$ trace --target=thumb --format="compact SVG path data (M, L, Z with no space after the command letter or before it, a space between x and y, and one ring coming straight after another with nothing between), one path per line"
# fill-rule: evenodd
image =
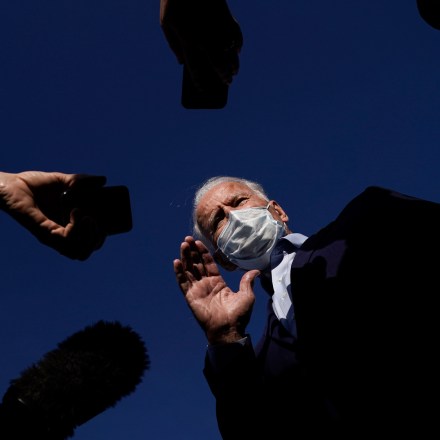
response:
M246 272L241 279L240 284L240 291L244 293L254 295L253 288L254 282L256 278L260 275L260 271L258 270L249 270L251 271Z
M83 190L95 188L99 188L105 185L107 181L107 177L102 175L80 174L76 174L72 183L71 184L71 188L77 190Z

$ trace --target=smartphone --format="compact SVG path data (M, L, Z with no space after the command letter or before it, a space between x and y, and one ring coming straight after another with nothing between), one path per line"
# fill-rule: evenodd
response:
M64 192L61 197L64 214L68 222L71 209L77 208L81 209L86 215L89 215L96 219L98 225L104 230L107 235L129 232L133 228L132 219L131 202L128 187L122 185L117 186L105 186L97 188L73 188Z
M183 67L181 105L187 109L220 109L225 107L228 97L229 86L221 81L214 69L207 63L203 67L203 68L200 78L204 89L200 90L194 84L188 69L185 64Z

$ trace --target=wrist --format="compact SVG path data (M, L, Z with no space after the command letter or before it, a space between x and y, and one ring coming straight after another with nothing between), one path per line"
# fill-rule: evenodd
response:
M211 345L219 345L239 342L241 340L247 335L243 332L240 332L235 329L230 329L221 333L207 334L208 344Z

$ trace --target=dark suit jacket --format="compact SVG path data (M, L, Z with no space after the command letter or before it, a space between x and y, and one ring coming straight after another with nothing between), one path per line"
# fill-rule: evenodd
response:
M314 383L333 404L342 423L357 436L367 433L407 434L411 431L438 432L438 379L439 371L436 351L439 345L439 318L437 300L439 295L440 253L440 204L422 200L378 187L369 187L347 205L335 220L306 241L294 259L291 276L298 330L299 358Z
M218 426L223 439L239 440L256 438L273 439L289 438L314 440L320 438L323 432L328 433L331 423L325 403L312 384L307 381L306 374L302 370L297 358L297 340L285 330L273 312L271 300L267 308L268 312L264 334L254 349L234 344L227 344L226 348L231 359L231 363L218 374L206 356L204 374L216 399L216 406Z
M431 416L435 408L431 401L435 396L434 373L438 373L435 350L438 345L438 320L435 306L440 268L440 205L377 187L369 187L349 203L335 220L308 239L297 253L292 266L293 299L297 323L298 339L291 336L280 324L269 305L266 326L263 336L253 351L244 347L237 347L234 359L221 374L215 373L207 358L204 373L216 399L219 428L224 439L289 437L293 439L344 438L356 439L368 434L379 435L387 431L396 436L427 425L433 427Z

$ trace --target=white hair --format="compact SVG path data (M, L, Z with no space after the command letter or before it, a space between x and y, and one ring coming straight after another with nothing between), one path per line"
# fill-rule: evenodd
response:
M267 201L270 201L262 185L254 181L242 178L229 176L216 176L210 178L201 184L196 191L193 200L193 209L192 213L193 229L193 234L195 238L201 241L212 251L214 250L212 244L202 232L197 221L196 211L200 201L206 193L214 187L225 182L236 182L247 186L257 195Z

